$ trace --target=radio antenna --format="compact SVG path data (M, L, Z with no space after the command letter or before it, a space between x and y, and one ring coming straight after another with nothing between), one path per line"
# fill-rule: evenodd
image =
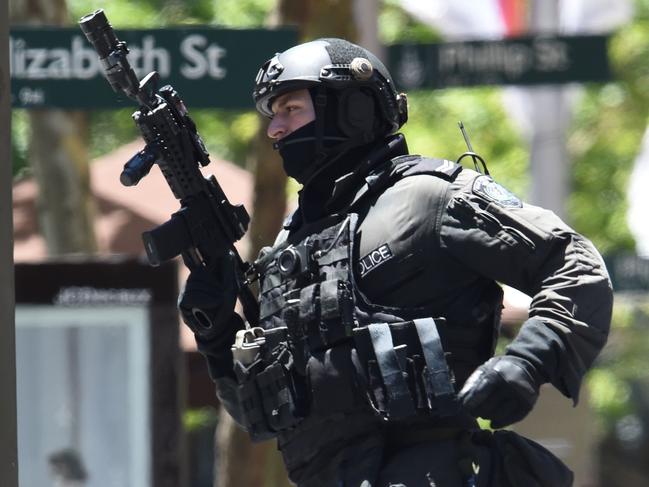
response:
M470 139L462 121L458 121L458 125L461 131L463 137L468 149L468 151L464 153L458 158L457 163L459 163L464 157L469 156L472 158L476 172L481 172L478 166L478 160L481 163L483 170L482 172L486 175L490 174L487 167L486 163L481 156L474 152Z

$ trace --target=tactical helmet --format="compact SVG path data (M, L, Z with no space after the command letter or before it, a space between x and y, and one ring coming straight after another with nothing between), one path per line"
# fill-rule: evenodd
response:
M369 51L345 40L333 38L323 38L296 46L274 56L263 65L257 74L253 96L258 111L268 117L272 117L271 104L276 97L288 92L308 88L314 96L314 106L316 113L316 123L320 122L324 114L324 105L333 102L337 104L337 126L348 137L367 141L379 135L387 135L395 132L407 121L407 101L405 95L397 93L392 78L383 63Z

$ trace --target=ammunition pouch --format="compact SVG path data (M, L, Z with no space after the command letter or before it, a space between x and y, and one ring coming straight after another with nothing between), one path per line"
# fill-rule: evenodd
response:
M397 420L423 412L439 417L456 415L459 408L453 384L454 380L447 364L436 322L432 317L397 323L376 323L353 330L355 345L363 368L371 405L384 419Z

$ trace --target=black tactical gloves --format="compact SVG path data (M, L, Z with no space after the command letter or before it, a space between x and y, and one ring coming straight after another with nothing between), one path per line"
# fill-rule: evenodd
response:
M473 372L464 385L459 395L461 402L468 412L474 416L491 420L491 426L495 428L501 428L521 420L531 411L538 397L540 385L546 381L530 362L522 358L510 355L505 355L492 358Z
M226 253L211 271L201 267L192 269L184 287L181 291L178 300L178 307L184 322L191 328L195 335L204 339L210 340L222 334L226 330L222 329L233 313L237 297L237 288L234 259Z
M237 330L244 328L243 319L234 312L237 295L234 261L231 257L225 256L213 272L199 267L192 270L178 299L178 306L183 320L194 332L198 350L206 357L210 374L213 379L232 375L232 356L230 348L234 341Z

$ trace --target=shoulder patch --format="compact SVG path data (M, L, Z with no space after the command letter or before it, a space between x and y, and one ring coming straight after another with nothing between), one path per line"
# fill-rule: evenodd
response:
M504 207L522 207L522 201L516 196L508 190L488 176L483 175L476 178L473 184L473 189L474 194L481 196L486 199L494 202Z
M432 174L447 180L453 181L462 170L462 166L452 161L444 159L426 158L417 155L418 158L414 160L408 161L409 167L403 172L403 176L408 176L422 174Z

